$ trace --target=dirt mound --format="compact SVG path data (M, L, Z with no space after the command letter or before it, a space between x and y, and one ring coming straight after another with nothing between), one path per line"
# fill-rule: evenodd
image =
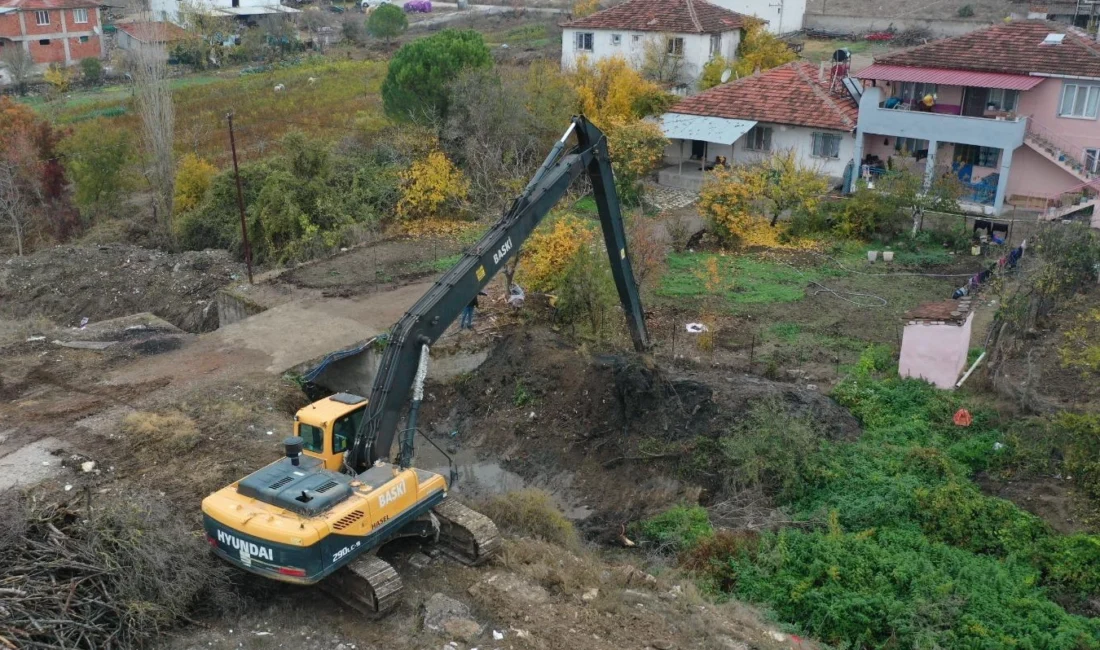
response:
M217 312L214 301L215 291L244 274L243 265L235 263L225 251L195 251L173 254L126 245L64 246L37 252L29 256L12 258L0 266L0 318L45 317L62 325L77 325L85 316L93 322L140 312L151 312L190 333L217 329Z
M774 399L793 415L811 417L823 437L849 440L859 435L859 425L849 412L816 391L714 368L674 369L656 366L649 358L633 355L590 355L549 330L530 328L511 334L495 345L486 362L474 373L448 384L431 387L422 417L432 435L460 455L472 451L479 458L498 458L506 469L523 477L528 483L562 496L569 507L586 512L581 527L596 538L618 533L619 524L679 502L700 502L719 489L718 485L692 485L681 480L698 436L715 437L731 432L759 399Z

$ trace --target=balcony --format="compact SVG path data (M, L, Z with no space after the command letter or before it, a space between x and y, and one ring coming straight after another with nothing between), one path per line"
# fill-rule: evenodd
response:
M1023 143L1027 127L1026 117L1004 118L971 117L953 114L881 108L881 88L870 87L865 89L860 99L858 125L859 134L871 134L990 147L1012 151Z

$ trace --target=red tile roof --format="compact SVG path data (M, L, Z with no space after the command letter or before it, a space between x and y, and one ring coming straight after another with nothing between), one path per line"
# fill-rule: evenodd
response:
M7 8L19 10L49 10L58 9L91 8L97 7L102 4L94 0L0 0L0 8Z
M757 19L699 0L628 0L623 3L583 18L565 22L560 26L570 28L613 29L628 31L650 31L674 33L721 33L741 28L753 21L762 22Z
M929 321L962 324L967 318L971 310L970 297L960 299L950 299L921 305L905 313L905 320Z
M188 35L186 31L174 24L166 22L134 22L136 23L119 24L117 28L137 40L144 43L166 43L185 39Z
M932 67L1017 74L1039 73L1083 76L1100 78L1100 45L1068 25L1039 20L1023 20L997 25L960 36L933 42L907 50L876 57L876 63L917 67ZM1066 34L1060 45L1042 44L1048 34Z
M724 84L684 99L671 108L669 112L733 119L742 119L844 131L855 130L858 111L858 105L838 82L835 90L830 92L828 70L824 81L819 81L819 67L805 62L794 62Z

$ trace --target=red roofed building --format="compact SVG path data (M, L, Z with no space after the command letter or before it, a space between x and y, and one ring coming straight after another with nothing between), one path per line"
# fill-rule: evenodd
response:
M0 0L0 54L8 47L22 47L29 53L36 64L59 63L65 65L72 65L85 58L100 58L105 56L105 45L101 37L100 4L92 0Z
M736 58L744 27L755 19L701 0L628 0L623 3L583 18L572 20L562 24L562 69L573 69L581 57L596 60L622 55L633 67L642 68L647 50L665 53L665 65L675 69L667 84L675 91L685 93L692 89L704 65L717 54L732 61Z
M858 105L839 80L834 83L830 70L805 62L795 62L723 84L682 100L662 116L662 127L670 142L665 153L666 168L658 172L661 184L695 190L701 185L704 170L712 168L719 156L731 164L753 162L781 151L793 151L805 165L813 167L839 182L853 157Z
M1040 20L1015 21L877 57L873 65L857 73L864 88L860 102L857 158L869 169L885 165L909 167L931 179L934 174L953 174L967 186L964 205L976 212L999 215L1008 207L1039 210L1046 218L1067 218L1090 207L1100 214L1097 192L1100 187L1100 47L1093 38L1067 25Z

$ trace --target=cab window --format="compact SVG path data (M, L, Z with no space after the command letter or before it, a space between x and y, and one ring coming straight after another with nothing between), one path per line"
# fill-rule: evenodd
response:
M298 435L303 439L303 445L305 450L319 454L324 452L324 433L322 429L305 423L299 423Z
M365 412L365 406L340 418L334 423L333 430L334 434L333 447L333 453L340 453L346 451L363 419Z

